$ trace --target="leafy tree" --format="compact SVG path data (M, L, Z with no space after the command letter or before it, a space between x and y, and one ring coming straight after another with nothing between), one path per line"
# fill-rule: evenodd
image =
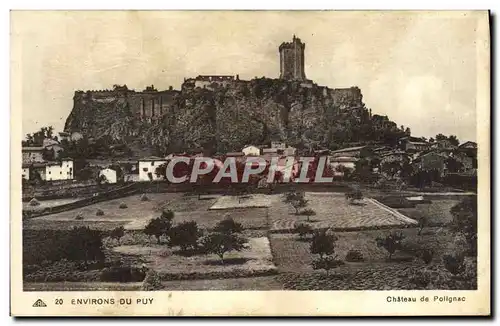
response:
M163 210L160 217L169 221L172 222L175 216L175 213L171 210Z
M465 262L463 254L449 254L443 256L443 260L444 266L448 271L454 275L457 275L462 273L465 272L466 268Z
M163 216L161 217L155 218L151 220L150 221L146 226L144 230L144 233L149 236L155 236L157 239L158 244L162 244L161 243L160 237L163 235L168 235L170 230L172 226L172 219L164 218Z
M244 247L245 243L248 241L236 234L229 234L217 232L213 232L202 238L202 247L206 253L212 253L218 255L224 264L224 254L230 251L241 251Z
M124 236L125 232L125 230L123 226L122 226L114 228L110 233L110 237L113 239L115 239L119 242L118 243L120 242L120 238Z
M316 215L316 212L312 209L309 208L304 210L300 213L303 215L307 216L307 220L309 223L310 219L310 216L312 216Z
M418 235L421 235L422 230L428 225L429 221L427 216L425 215L418 220Z
M313 236L310 248L311 254L319 254L319 259L312 260L312 265L313 269L322 269L326 270L328 276L329 270L340 266L345 263L341 261L336 259L338 255L332 256L335 252L335 243L338 238L333 234L329 233L326 231L316 231Z
M308 202L309 201L305 199L305 196L303 192L290 191L285 194L284 201L285 203L290 204L294 207L296 215L297 214L299 214L299 209L307 207Z
M163 289L163 284L162 284L160 275L155 271L153 270L149 270L146 274L146 275L142 284L142 286L141 290L144 291L157 291Z
M457 159L452 157L448 157L445 161L446 168L447 168L449 172L453 173L457 173L458 172L463 168L463 164L458 160Z
M434 251L431 249L423 249L421 253L421 257L425 264L430 264L432 261L434 255Z
M301 223L300 223L296 225L294 231L298 234L300 239L303 240L309 235L313 233L313 230L311 226L307 224Z
M383 247L388 251L389 255L389 260L392 259L392 256L396 250L400 250L402 247L402 242L404 238L404 234L401 232L394 232L389 234L384 238L377 237L376 242L378 247Z
M355 200L361 200L363 199L363 195L360 189L353 189L353 190L346 193L345 196L346 200L348 200L352 202Z
M339 239L333 234L329 233L325 231L316 231L313 236L310 248L311 254L318 254L322 260L326 256L334 254L335 250L335 242Z
M466 198L462 199L462 201L454 206L450 210L451 215L452 213L453 219L451 225L453 232L459 233L463 235L469 247L468 254L473 256L477 254L477 196L467 196Z
M198 240L202 233L198 227L196 221L185 221L171 228L169 232L169 244L172 246L179 246L182 251L186 251L190 248L196 250L198 246Z
M100 231L91 229L88 227L73 227L67 236L66 241L62 239L62 244L64 247L65 255L68 260L77 261L84 261L85 265L87 265L89 261L104 261L105 256L102 247L102 235Z
M229 217L228 217L223 220L217 223L217 224L214 229L215 232L218 232L226 234L241 233L243 230L241 223L235 222L233 218Z

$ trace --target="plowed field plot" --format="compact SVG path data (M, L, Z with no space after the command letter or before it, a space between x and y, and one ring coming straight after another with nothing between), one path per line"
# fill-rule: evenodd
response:
M273 262L268 237L262 237L260 238L248 238L248 247L239 252L228 252L224 257L224 262L215 254L206 255L202 254L188 255L184 255L171 248L156 245L144 246L135 245L129 246L119 246L112 249L116 252L127 255L135 255L139 256L144 260L147 267L152 269L159 273L164 280L201 279L247 277L259 275L269 275L276 272L276 268Z
M435 260L439 261L443 255L454 250L455 246L453 234L446 228L433 227L425 229L419 236L416 228L386 230L370 230L347 232L336 232L337 240L335 244L335 255L338 255L338 259L345 261L345 257L350 250L360 251L363 256L363 262L347 263L336 270L348 270L368 268L378 265L390 265L397 264L403 261L418 260L419 249L431 249L434 253ZM317 256L310 253L310 242L300 240L296 234L270 234L271 246L275 264L280 272L303 272L312 271L311 262ZM390 262L388 259L388 252L382 247L377 247L376 237L383 237L394 231L402 232L405 236L402 250L397 250Z
M460 202L460 198L456 199L444 199L446 200L433 199L431 204L419 204L414 208L401 208L396 210L407 216L416 220L420 220L424 217L428 217L429 225L441 225L450 223L452 221L453 217L450 212L450 210L452 207Z
M310 217L310 225L314 228L330 228L341 231L397 227L401 227L410 224L416 224L417 222L404 216L400 213L383 205L372 199L366 198L357 202L351 203L346 200L343 194L333 193L308 193L306 193L307 207L315 211L316 215ZM282 202L282 198L278 195L272 195L276 196L273 206L269 208L269 213L272 232L290 232L297 223L308 221L306 216L296 215L293 207Z
M210 210L224 210L228 209L249 208L266 208L271 206L275 204L274 202L279 199L275 196L271 196L262 194L249 194L251 195L239 196L223 196L219 197L217 201L210 207Z
M183 194L173 193L163 193L161 194L147 194L149 201L141 201L141 195L136 195L107 201L94 204L81 208L34 218L33 220L60 221L73 221L79 213L82 216L84 221L132 221L138 219L147 220L158 215L162 206L171 201L179 198ZM98 209L102 210L105 215L99 216L95 215ZM126 208L119 208L122 203L126 205Z

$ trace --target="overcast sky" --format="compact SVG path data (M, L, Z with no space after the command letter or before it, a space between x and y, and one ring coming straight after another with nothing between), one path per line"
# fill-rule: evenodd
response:
M399 125L409 126L415 136L433 136L438 133L455 134L462 141L476 139L476 19L472 15L454 14L448 17L436 14L418 15L407 13L292 12L60 12L16 12L12 14L12 31L13 48L23 49L11 59L21 68L22 94L23 133L33 132L43 126L52 125L60 132L72 107L74 90L111 89L113 84L125 84L138 91L151 84L162 90L171 85L179 89L184 77L214 74L239 74L241 79L250 79L256 76L279 78L279 64L278 47L282 41L290 41L294 33L306 44L305 54L306 77L321 85L337 88L356 86L361 88L366 106L376 114L387 115Z

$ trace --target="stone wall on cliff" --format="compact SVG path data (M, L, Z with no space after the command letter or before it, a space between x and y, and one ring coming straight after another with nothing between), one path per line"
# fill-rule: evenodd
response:
M301 148L335 148L340 144L361 140L360 131L364 129L363 138L373 137L374 126L362 100L361 90L356 87L341 89L332 89L311 83L304 85L299 82L265 78L257 78L249 81L235 80L221 84L214 83L204 88L183 86L181 91L175 90L157 91L152 86L141 92L120 88L108 91L76 91L74 97L73 108L65 123L65 131L78 131L89 137L98 138L104 136L110 136L118 142L139 142L142 146L155 148L159 154L196 148L209 148L214 152L221 153L238 150L246 144L266 144L274 140L280 140Z

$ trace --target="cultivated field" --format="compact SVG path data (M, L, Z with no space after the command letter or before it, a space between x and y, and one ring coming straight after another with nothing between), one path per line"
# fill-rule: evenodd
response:
M308 192L305 197L308 202L306 206L316 213L309 217L298 214L292 206L283 202L283 195L276 194L270 195L257 194L239 198L234 196L208 195L200 196L178 193L147 194L148 200L144 201L137 195L100 203L83 208L24 221L24 229L40 232L35 230L65 230L80 225L102 230L110 230L118 226L125 226L125 235L118 241L105 236L103 240L107 262L126 261L153 269L161 275L163 288L174 290L201 290L356 289L384 289L413 288L408 281L416 270L428 270L440 282L430 284L427 288L471 288L472 284L456 279L452 285L443 285L443 279L449 278L441 260L442 255L453 251L456 239L446 225L451 221L450 209L459 199L434 199L428 204L419 204L414 208L392 209L370 198L351 203L346 200L343 193L330 193ZM216 224L229 216L243 226L242 236L249 240L247 247L240 252L232 251L224 255L225 264L215 255L181 253L178 247L172 248L165 244L167 239L162 237L163 244L157 244L156 238L145 235L143 230L150 219L158 217L163 209L175 212L174 225L186 221L195 221L204 234L212 231ZM299 223L307 223L314 229L332 229L338 239L335 244L335 255L345 264L331 271L331 275L326 276L324 271L313 270L311 263L317 256L310 253L311 240L301 240L293 229ZM46 290L54 283L54 290L88 289L96 290L105 288L127 290L137 289L141 286L136 280L125 283L112 283L100 281L99 270L71 273L69 267L64 267L66 272L62 276L45 278L50 280L68 277L73 282L59 283L44 282L43 274L28 278L25 289ZM383 238L392 231L401 231L405 236L402 249L396 251L389 261L387 251L382 247L377 246L377 237ZM419 257L423 248L434 252L433 262L426 266ZM431 223L419 235L416 221L424 215ZM346 261L346 255L353 250L360 252L364 259L356 262ZM45 268L57 274L59 264ZM96 216L97 210L102 210L104 215ZM124 203L127 208L118 208ZM84 219L75 219L78 214ZM41 283L32 282L39 279Z

